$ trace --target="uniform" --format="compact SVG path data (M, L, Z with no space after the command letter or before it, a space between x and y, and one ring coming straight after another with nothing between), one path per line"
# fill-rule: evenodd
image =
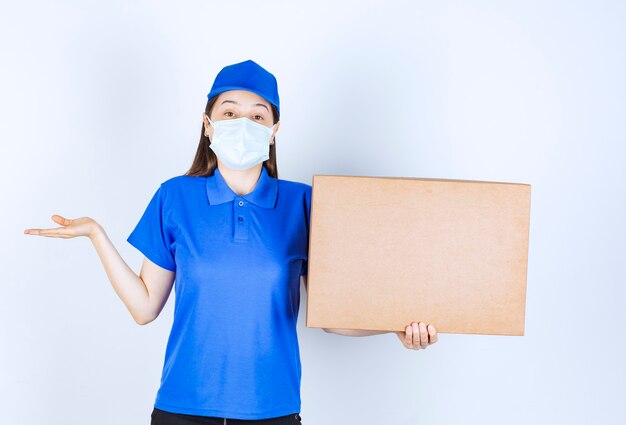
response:
M242 419L262 419L298 413L301 407L300 393L301 367L296 325L300 301L300 276L306 274L311 197L311 185L271 177L263 165L258 182L251 193L240 196L230 189L217 167L212 176L177 176L161 183L135 228L126 240L154 263L176 273L174 286L175 294L174 320L167 344L160 386L154 404L155 408L176 413Z

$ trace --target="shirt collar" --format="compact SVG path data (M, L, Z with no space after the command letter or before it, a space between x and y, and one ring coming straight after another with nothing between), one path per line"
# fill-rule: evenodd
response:
M262 165L259 179L253 191L240 197L256 205L267 208L273 208L277 197L278 185L277 179L270 176ZM206 183L206 191L210 206L227 202L231 202L237 195L228 185L220 172L218 167L216 167L212 176L207 176Z

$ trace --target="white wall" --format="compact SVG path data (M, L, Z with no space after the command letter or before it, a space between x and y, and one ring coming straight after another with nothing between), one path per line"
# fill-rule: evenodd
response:
M3 424L148 424L159 380L173 309L173 296L159 319L146 327L136 325L111 287L91 243L85 238L67 240L23 235L24 228L56 226L50 215L91 216L101 223L123 257L137 272L143 256L125 241L159 182L186 171L197 146L206 95L220 67L251 58L278 76L282 114L278 138L280 178L311 183L313 174L338 174L431 177L532 183L531 222L525 337L441 334L438 343L424 351L406 350L393 334L348 338L305 327L306 297L302 299L299 329L303 370L301 415L305 424L588 424L622 424L626 419L618 404L626 397L625 288L625 143L626 7L619 1L434 2L362 1L273 2L55 1L3 2L0 23L0 176L3 283L0 304L0 403Z

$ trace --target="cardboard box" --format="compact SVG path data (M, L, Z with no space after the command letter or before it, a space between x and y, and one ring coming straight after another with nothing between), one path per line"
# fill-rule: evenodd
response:
M439 333L524 335L531 188L530 184L425 178L314 175L312 186L311 224L309 242L307 327L401 331L414 320L434 325Z

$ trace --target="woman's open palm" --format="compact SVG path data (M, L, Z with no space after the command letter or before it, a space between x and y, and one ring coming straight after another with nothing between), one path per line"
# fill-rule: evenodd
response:
M24 230L25 234L41 235L42 236L62 238L71 238L81 236L90 236L93 234L97 224L91 217L82 217L75 219L70 219L54 214L51 219L62 227L46 229L28 229Z

